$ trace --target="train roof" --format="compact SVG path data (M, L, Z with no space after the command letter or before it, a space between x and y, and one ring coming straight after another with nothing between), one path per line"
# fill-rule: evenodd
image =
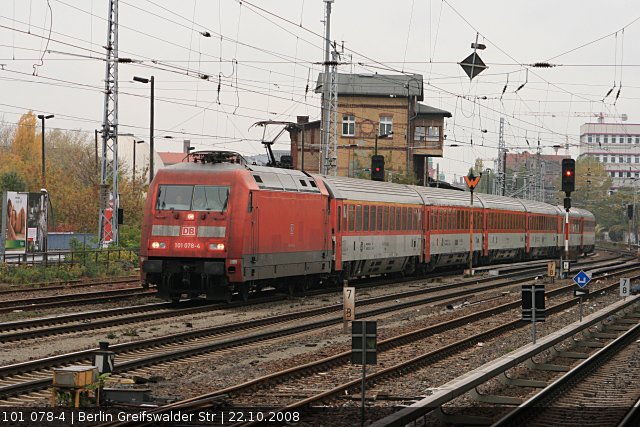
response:
M424 203L420 195L413 190L411 186L384 182L335 176L313 175L317 178L322 180L332 196L337 199L343 199L376 202L385 202L415 204L423 205Z
M306 173L298 170L269 167L253 165L247 165L246 167L251 173L259 188L263 189L295 191L317 193L321 192L316 183L313 177Z
M441 206L453 206L470 207L470 193L461 191L429 187L415 186L409 186L423 198L426 205ZM484 207L484 204L476 192L474 195L474 206L479 207Z

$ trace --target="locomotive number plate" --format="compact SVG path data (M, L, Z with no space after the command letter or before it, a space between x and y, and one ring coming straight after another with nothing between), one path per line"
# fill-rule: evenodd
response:
M201 244L198 242L175 242L174 244L174 248L177 249L201 249Z

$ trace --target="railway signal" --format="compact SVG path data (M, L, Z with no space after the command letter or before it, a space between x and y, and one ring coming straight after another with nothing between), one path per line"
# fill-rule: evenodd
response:
M575 159L567 158L562 160L562 189L565 193L572 193L575 189ZM567 194L567 197L570 197L569 194Z
M564 200L565 216L564 232L565 236L564 255L566 259L569 259L569 211L571 207L571 194L575 189L575 160L570 158L562 159L562 178L561 176L562 191L564 191L566 196Z
M374 155L371 159L371 180L378 181L384 181L385 174L384 173L385 161L384 156L380 155Z

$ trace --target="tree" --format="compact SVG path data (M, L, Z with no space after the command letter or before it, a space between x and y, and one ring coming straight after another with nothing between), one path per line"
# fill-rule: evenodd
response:
M0 214L2 214L3 207L2 205L3 195L4 191L9 191L22 192L26 191L27 187L26 183L22 177L15 172L8 172L0 175Z

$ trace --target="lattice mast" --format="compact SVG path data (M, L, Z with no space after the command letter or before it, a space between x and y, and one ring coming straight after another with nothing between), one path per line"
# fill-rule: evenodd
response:
M330 119L329 130L329 140L327 157L328 161L327 175L332 174L337 176L338 164L337 166L338 144L338 78L337 71L340 55L336 49L335 42L332 53L330 99L329 106L330 110L329 115Z
M501 117L500 120L498 150L497 166L496 167L497 177L496 194L504 196L505 195L506 177L506 163L505 159L506 149L506 144L504 138L504 118Z
M325 14L325 54L324 63L322 107L322 152L320 156L320 170L322 174L328 175L330 168L330 129L330 122L331 118L330 113L331 83L332 84L330 73L330 50L331 46L330 39L330 24L331 6L334 0L324 0L326 5Z
M106 50L105 90L104 105L104 112L102 130L102 157L101 180L99 224L99 232L100 246L105 246L111 243L118 244L118 210L119 206L117 138L118 132L118 0L109 0L107 41ZM111 215L106 214L111 208Z

